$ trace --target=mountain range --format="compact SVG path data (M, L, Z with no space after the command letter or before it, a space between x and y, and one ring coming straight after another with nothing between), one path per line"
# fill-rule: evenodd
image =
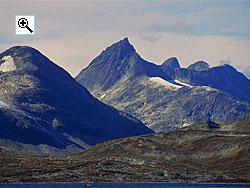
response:
M186 68L181 68L177 58L173 57L165 61L160 65L149 62L143 59L136 51L127 38L125 38L107 48L76 76L76 80L85 87L96 97L105 103L132 115L141 121L147 126L156 131L164 131L190 125L194 123L209 120L219 123L229 121L238 120L250 113L250 81L241 73L231 66L227 65L212 67L207 63L203 61L198 61Z
M229 65L211 67L207 62L201 61L196 62L185 68L181 68L177 57L171 57L159 65L144 60L126 38L108 47L98 56L74 79L63 69L54 63L36 49L25 46L15 46L0 54L0 183L28 182L161 182L250 183L250 177L250 147L249 143L250 135L250 103L249 96L250 82L245 76Z
M107 140L144 134L152 133L152 130L143 125L143 123L126 113L118 110L101 102L95 98L82 86L64 70L55 64L37 50L33 48L25 46L17 46L11 48L0 54L0 138L0 145L3 147L25 151L34 151L40 153L59 153L79 151L88 147Z

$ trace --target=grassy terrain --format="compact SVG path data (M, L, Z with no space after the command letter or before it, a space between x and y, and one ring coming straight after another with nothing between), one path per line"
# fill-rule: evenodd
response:
M5 152L3 148L0 157L0 182L77 182L81 181L110 182L211 182L242 183L250 183L250 116L238 122L231 122L218 125L211 122L204 122L176 130L122 139L112 140L92 147L82 152L71 155L60 157L37 156L29 154L18 154Z

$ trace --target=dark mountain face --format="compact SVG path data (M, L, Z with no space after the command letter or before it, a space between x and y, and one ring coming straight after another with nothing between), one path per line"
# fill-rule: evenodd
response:
M237 120L245 116L250 113L249 97L250 81L230 66L224 66L209 68L208 64L204 62L196 62L188 68L180 68L179 61L175 58L171 58L167 60L160 66L145 61L137 54L132 46L126 38L108 48L92 61L89 66L82 70L80 74L75 79L84 86L95 96L104 102L108 104L131 114L156 131L162 131L201 121L210 119L217 122ZM120 54L124 51L122 57L113 54ZM126 45L131 50L124 50Z
M83 148L87 145L93 145L111 139L136 135L151 133L152 131L144 126L142 123L131 116L115 109L102 103L96 99L83 87L78 83L65 71L35 49L28 47L14 47L0 54L1 63L0 67L7 67L14 63L15 69L11 71L5 68L0 74L0 114L1 118L0 123L0 138L20 142L24 144L45 144L56 147L63 148L69 145L74 145L74 147ZM7 57L10 59L6 62Z

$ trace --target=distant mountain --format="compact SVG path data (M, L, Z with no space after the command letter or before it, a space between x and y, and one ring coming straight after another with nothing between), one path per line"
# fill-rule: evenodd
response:
M216 183L250 183L250 162L249 158L250 138L250 116L239 121L219 124L210 121L202 122L183 128L166 132L113 140L99 144L79 153L59 158L49 158L26 155L18 153L6 153L4 149L0 150L1 159L0 162L0 182L8 183L19 182L119 182L165 182ZM18 169L15 165L19 165Z
M240 73L233 68L226 65L219 67L210 68L206 62L196 62L188 68L181 68L177 59L173 57L167 60L161 65L157 65L143 60L136 52L134 48L129 42L127 37L109 47L91 62L89 66L83 69L76 78L77 81L88 89L93 95L101 100L105 103L131 114L140 120L149 127L157 131L162 131L188 125L197 122L208 120L212 120L216 122L222 122L236 120L250 113L250 81Z
M204 62L197 62L191 65L187 68L163 68L164 72L170 77L174 80L178 80L184 83L189 84L195 86L207 86L221 90L227 92L236 97L249 103L250 103L250 80L245 77L242 73L238 72L235 68L231 66L226 64L222 66L215 67L209 68L208 64ZM171 74L168 73L171 72Z
M204 71L209 69L209 64L203 61L199 61L195 62L195 63L188 66L188 69L191 69L199 71ZM180 68L179 66L178 68Z
M89 146L112 139L137 135L152 133L153 131L144 126L140 121L125 113L117 110L103 103L96 99L82 86L78 83L63 69L52 62L38 51L30 47L21 46L17 46L11 48L0 54L0 145L7 147L11 145L17 148L22 148L25 150L32 150L46 153L50 153L59 149L67 151L73 151L83 149Z
M160 67L166 74L167 75L172 79L172 78L174 75L174 70L181 67L180 66L178 59L176 57L172 57L168 59L161 64Z
M163 70L167 69L171 69L180 68L180 65L178 59L175 57L173 57L168 59L162 63L161 67Z

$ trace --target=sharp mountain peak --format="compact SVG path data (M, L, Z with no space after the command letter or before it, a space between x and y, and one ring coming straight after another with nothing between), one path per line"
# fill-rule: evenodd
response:
M132 44L129 42L128 38L125 38L113 44L109 47L108 47L103 51L101 55L111 55L114 57L112 58L118 59L122 59L128 55L132 53L135 53L136 51Z

